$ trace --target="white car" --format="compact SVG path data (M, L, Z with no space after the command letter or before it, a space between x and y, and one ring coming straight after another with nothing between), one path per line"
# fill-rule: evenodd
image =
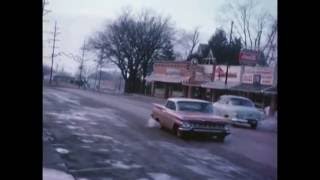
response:
M217 115L225 117L230 119L233 124L248 124L252 127L250 128L256 129L259 122L265 118L265 116L264 112L255 107L255 105L250 99L243 97L239 96L227 95L222 95L224 96L220 96L219 100L213 104L214 109L214 113Z

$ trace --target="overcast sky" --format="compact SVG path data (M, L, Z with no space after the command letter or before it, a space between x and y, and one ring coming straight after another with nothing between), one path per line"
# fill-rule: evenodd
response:
M43 45L44 63L49 65L50 61L49 57L51 52L50 46L53 46L46 41L51 38L48 32L53 31L54 23L56 20L57 22L60 34L58 38L60 41L56 42L58 47L57 51L70 52L70 53L79 54L79 49L84 40L102 27L106 20L113 19L118 16L123 7L130 6L134 11L138 11L142 9L149 8L164 16L170 16L176 27L189 31L199 26L200 36L200 42L206 43L215 30L215 29L221 25L216 21L217 16L222 4L227 0L49 0L49 4L46 8L52 11L44 17L45 22L43 24L43 37L44 41ZM74 73L78 65L73 61L62 56L55 59L59 65L59 69L64 67L64 70L69 72ZM256 0L261 3L261 5L275 17L277 16L277 0Z

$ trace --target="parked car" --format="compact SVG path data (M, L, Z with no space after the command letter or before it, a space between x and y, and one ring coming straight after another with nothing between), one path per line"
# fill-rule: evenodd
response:
M155 120L159 122L161 128L166 128L171 130L179 137L183 138L189 135L196 134L200 134L210 136L215 136L219 141L223 142L226 136L230 134L229 126L230 122L227 118L222 117L214 115L213 107L212 102L201 100L196 99L180 98L169 98L165 104L166 105L154 104L151 116Z
M222 95L224 96L220 96L219 100L213 104L214 109L216 115L222 116L226 118L229 118L233 124L248 124L252 127L250 128L256 129L259 122L265 118L264 112L258 108L256 108L254 103L249 99L244 97L239 96L227 95Z

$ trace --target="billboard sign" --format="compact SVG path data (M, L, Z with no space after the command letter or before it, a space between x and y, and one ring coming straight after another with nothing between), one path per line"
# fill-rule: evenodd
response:
M170 67L166 68L166 74L171 75L180 75L181 74L181 70L177 68L168 68Z
M241 67L239 66L229 66L228 73L228 82L240 82ZM215 81L225 81L226 75L227 66L223 65L218 65L216 66L215 75Z
M256 65L258 60L259 53L257 51L249 50L242 50L239 55L239 63L243 65Z
M274 76L273 68L267 67L252 67L246 66L245 65L244 70L242 77L242 83L248 84L263 85L273 85L274 78L273 74Z

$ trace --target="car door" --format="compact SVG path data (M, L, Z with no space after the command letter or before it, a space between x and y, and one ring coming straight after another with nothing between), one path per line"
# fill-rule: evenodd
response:
M173 115L172 115L176 110L176 106L174 102L169 100L166 105L165 107L166 107L164 111L163 112L163 118L161 124L162 122L162 125L168 128L172 128L173 120L174 122L173 117Z

